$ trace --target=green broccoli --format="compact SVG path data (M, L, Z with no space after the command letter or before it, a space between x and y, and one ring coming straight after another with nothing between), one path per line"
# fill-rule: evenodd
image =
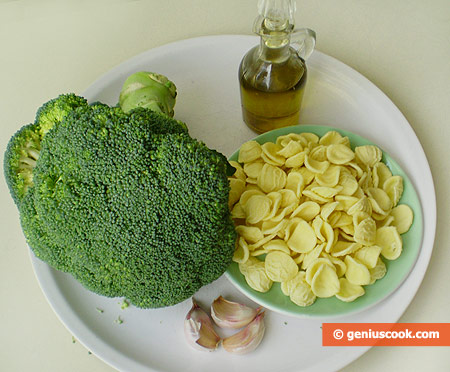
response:
M223 155L190 137L184 124L165 115L161 115L144 108L138 108L125 113L122 109L101 104L89 105L81 103L61 116L47 112L45 117L56 123L42 135L38 117L34 127L24 130L28 136L16 135L11 141L16 144L8 146L5 158L5 173L12 194L18 201L22 227L28 243L36 256L56 269L70 273L89 290L108 297L124 297L137 307L150 308L174 305L190 297L201 287L212 282L223 274L231 262L235 244L236 234L228 206L229 185L227 175L228 161ZM16 158L24 150L20 145L30 143L40 152L30 168L32 182L26 182L27 187L15 181L18 170Z
M87 102L84 98L71 94L66 94L45 103L38 111L36 115L35 122L24 126L10 139L7 149L5 153L4 164L5 177L13 198L16 204L23 198L29 188L33 183L33 169L39 156L41 146L41 142L46 133L52 128L55 123L59 122L71 111L75 108L81 106L87 106Z

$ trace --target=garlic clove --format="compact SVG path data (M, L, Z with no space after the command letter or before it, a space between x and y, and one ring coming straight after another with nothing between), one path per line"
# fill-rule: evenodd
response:
M255 317L255 319L242 330L239 332L223 340L222 344L225 350L228 352L242 355L250 352L256 349L260 343L264 335L265 327L263 319L264 319L264 311Z
M261 311L262 307L255 309L249 307L238 303L229 301L221 296L219 296L213 303L211 307L211 316L217 325L223 328L231 328L236 329L241 328L249 324L257 315Z
M194 299L192 299L193 305L186 317L184 323L184 333L189 344L198 350L207 351L212 351L217 348L221 339L214 330L212 321L206 312L198 306Z

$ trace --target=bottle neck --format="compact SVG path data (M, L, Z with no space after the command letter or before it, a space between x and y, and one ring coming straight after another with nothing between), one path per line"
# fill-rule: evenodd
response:
M271 37L263 36L261 37L260 46L260 58L265 61L273 63L281 63L285 61L289 58L290 54L290 40L289 35L284 34L281 38L281 36L276 37L270 36Z

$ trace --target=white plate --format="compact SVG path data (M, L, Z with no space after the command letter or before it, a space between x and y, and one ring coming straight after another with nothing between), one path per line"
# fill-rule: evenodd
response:
M49 302L60 319L79 341L105 362L122 371L209 371L212 367L216 372L248 371L285 371L333 371L343 367L367 351L369 347L321 347L321 324L328 319L297 319L271 312L267 313L267 330L264 340L255 352L246 356L232 356L221 349L213 353L204 353L193 350L185 342L183 332L183 320L190 307L189 300L166 309L146 310L131 308L120 310L119 300L101 297L87 291L69 275L55 271L32 255L32 260L38 281ZM407 121L391 101L367 79L341 62L315 51L308 62L309 75L301 119L301 123L333 126L354 132L382 146L408 174L418 193L423 207L424 227L423 245L415 267L401 287L392 295L374 307L354 315L332 319L333 322L396 322L412 300L424 276L433 248L436 219L435 193L430 169L420 143ZM244 142L256 136L243 123L241 118L237 74L238 65L244 53L259 41L251 36L212 36L181 41L150 50L120 65L96 81L83 95L91 101L99 100L115 106L124 78L139 70L149 70L164 74L176 83L179 95L175 109L175 117L188 123L191 135L228 156ZM224 277L201 289L196 296L201 304L208 306L218 294L251 304ZM113 321L119 316L125 321L119 325ZM105 312L99 313L95 308L101 308Z

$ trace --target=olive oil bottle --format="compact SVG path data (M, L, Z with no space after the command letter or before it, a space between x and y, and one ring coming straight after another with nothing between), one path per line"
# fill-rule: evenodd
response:
M312 30L306 29L294 30L295 0L260 0L258 4L259 14L255 21L253 31L261 37L260 44L251 49L243 58L239 67L239 77L242 112L245 123L252 129L259 133L278 128L297 124L302 100L307 78L307 70L305 61L313 51L315 44L315 34Z

